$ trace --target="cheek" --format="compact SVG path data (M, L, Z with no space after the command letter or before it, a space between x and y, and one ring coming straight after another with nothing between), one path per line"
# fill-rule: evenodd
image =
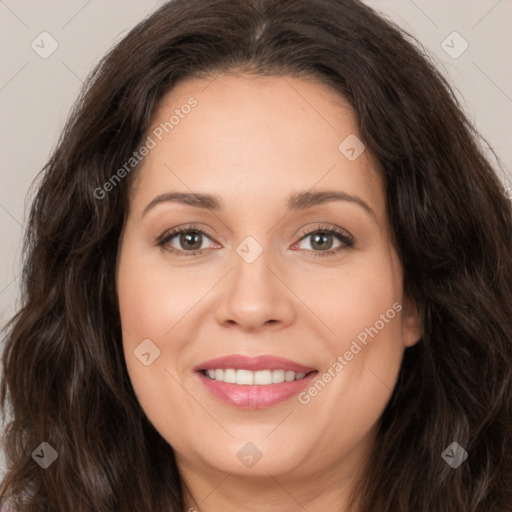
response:
M118 296L121 319L126 339L126 344L139 343L145 338L157 340L160 345L165 340L172 336L174 329L182 328L183 322L187 324L187 316L191 308L208 289L211 284L196 272L177 271L166 266L164 258L156 258L152 255L145 254L145 250L128 241L119 264L118 279Z
M322 436L315 445L315 450L322 455L312 457L320 470L325 463L324 457L331 452L345 453L360 442L376 425L391 397L399 372L403 351L401 340L401 306L390 291L375 289L367 296L362 294L352 300L344 302L345 309L340 312L335 326L337 335L330 338L323 348L322 358L324 363L316 381L299 396L299 402L304 409L311 432L322 432Z
M400 331L399 310L401 310L402 292L402 282L400 268L394 260L383 252L376 252L366 256L362 263L341 267L335 272L330 272L328 279L323 281L314 276L309 279L302 277L297 283L298 295L306 297L308 305L325 326L322 330L331 334L325 337L330 340L329 344L331 351L338 353L349 349L351 341L358 338L364 341L365 333L378 322L377 327L384 334L400 341ZM385 329L380 316L385 314L385 324Z
M184 287L178 275L168 276L165 269L149 264L142 251L136 244L131 245L127 239L119 264L117 280L118 298L122 329L124 354L128 372L137 397L142 406L147 412L162 405L161 400L168 403L168 397L162 396L162 385L173 378L165 371L176 367L178 355L182 349L179 340L171 344L164 342L170 338L176 325L180 326L180 322L186 313L185 306L191 302L188 296L194 293L188 288ZM172 390L172 386L165 387Z
M368 415L367 420L360 420L359 425L376 418L389 398L399 370L403 353L402 324L402 274L396 258L384 251L377 252L366 258L363 266L354 265L336 273L324 288L310 286L308 302L329 329L330 334L325 336L319 350L322 354L323 366L319 378L325 377L326 385L319 383L301 403L307 402L310 396L319 407L320 402L335 403L341 399L345 407L352 412L354 420ZM338 421L347 422L341 412ZM331 419L337 416L338 410Z
M135 251L124 256L119 265L118 282L118 297L123 333L123 345L125 360L131 383L138 401L150 421L175 449L186 449L180 445L186 429L182 422L175 421L177 408L181 415L193 416L193 408L194 402L190 400L180 383L183 377L179 370L182 366L180 357L185 351L186 337L172 336L188 324L187 312L192 304L197 301L197 291L190 286L184 286L184 278L175 273L171 277L164 269L149 265L141 264L145 259L138 258Z

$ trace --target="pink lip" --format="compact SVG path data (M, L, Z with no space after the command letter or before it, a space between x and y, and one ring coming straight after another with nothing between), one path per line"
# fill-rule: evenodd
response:
M282 358L271 356L261 356L253 358L241 355L233 355L207 361L198 365L194 369L203 384L214 396L231 405L239 408L254 409L266 408L289 399L297 394L303 389L308 386L318 373L315 369ZM306 373L304 378L296 381L265 385L241 385L216 381L203 374L201 370L216 369L228 369L226 368L245 369L254 371L267 369L271 370L278 369Z
M234 354L229 356L219 358L206 361L194 367L194 371L198 371L212 369L227 369L231 368L238 369L245 369L255 371L268 369L272 370L277 369L282 369L286 371L294 371L297 373L307 373L316 369L302 365L290 360L274 356L267 355L254 357Z

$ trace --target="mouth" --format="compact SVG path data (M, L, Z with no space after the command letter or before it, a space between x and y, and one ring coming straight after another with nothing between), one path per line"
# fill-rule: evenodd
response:
M241 355L233 355L204 362L194 368L195 372L208 391L215 397L232 406L248 409L263 409L290 399L307 386L318 373L316 369L285 359L273 356L248 357Z

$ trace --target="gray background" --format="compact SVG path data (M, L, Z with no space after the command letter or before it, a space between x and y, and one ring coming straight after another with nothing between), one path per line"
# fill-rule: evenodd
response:
M55 145L68 113L81 88L83 80L106 51L140 20L160 5L162 1L144 0L0 0L0 185L0 322L2 326L14 313L17 307L20 266L21 240L27 213L26 197L30 183L45 163ZM503 164L503 178L510 188L512 181L512 72L510 64L512 0L367 0L368 4L396 22L420 40L438 67L454 86L468 116L495 150ZM48 32L58 45L58 49L45 60L31 47L32 43L48 49L51 41L41 32ZM459 57L452 57L463 48L463 40L450 36L456 30L469 46ZM0 452L0 473L3 472L3 459Z

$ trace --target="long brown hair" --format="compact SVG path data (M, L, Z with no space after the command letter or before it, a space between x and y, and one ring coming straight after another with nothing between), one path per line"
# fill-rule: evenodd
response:
M312 77L333 88L355 108L364 145L378 160L386 184L387 206L395 243L403 266L405 292L415 299L421 312L424 335L418 344L406 350L396 387L379 424L379 437L366 474L356 492L363 512L502 512L512 509L512 211L505 190L482 149L483 143L462 112L449 85L408 35L357 0L172 0L140 23L102 60L89 77L54 152L40 174L25 236L22 307L7 325L0 402L9 419L3 439L9 468L0 488L0 503L24 512L81 511L182 511L183 493L173 451L148 420L136 399L124 362L115 280L118 243L128 205L128 192L136 169L100 199L98 192L140 144L160 99L182 80L236 70L258 75ZM468 452L468 460L453 470L440 455L454 440ZM58 452L58 460L44 470L30 456L44 440Z

